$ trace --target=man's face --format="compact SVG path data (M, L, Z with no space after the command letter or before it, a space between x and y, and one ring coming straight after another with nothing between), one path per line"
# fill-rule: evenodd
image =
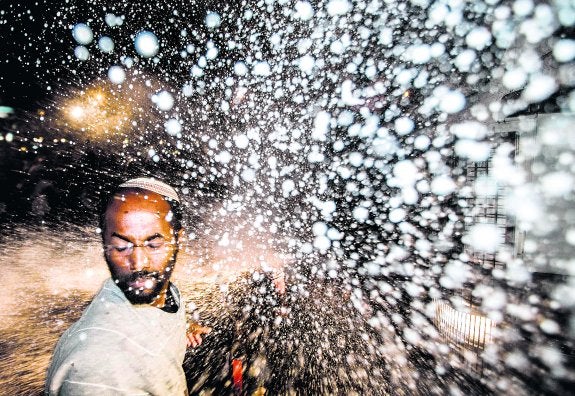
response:
M106 210L104 236L105 258L113 279L131 302L135 304L149 304L163 306L166 292L177 254L177 239L169 222L170 205L159 195L153 192L145 193L132 193L116 196L113 203Z

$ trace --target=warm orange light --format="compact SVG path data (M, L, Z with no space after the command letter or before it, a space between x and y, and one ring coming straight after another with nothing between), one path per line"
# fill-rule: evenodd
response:
M70 116L75 119L81 119L84 114L84 109L80 106L72 106L69 112Z
M128 124L127 120L131 117L133 111L127 102L121 100L103 85L95 85L80 92L76 95L70 97L62 102L60 109L64 116L67 126L73 130L80 131L92 138L110 137L110 135L122 133Z

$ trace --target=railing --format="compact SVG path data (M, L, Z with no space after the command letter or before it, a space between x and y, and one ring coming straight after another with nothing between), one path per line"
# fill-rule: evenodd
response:
M466 312L458 311L453 308L447 303L437 301L436 305L435 324L442 336L450 343L475 351L482 350L493 341L493 331L495 327L495 323L487 317L474 312L470 309L471 312Z

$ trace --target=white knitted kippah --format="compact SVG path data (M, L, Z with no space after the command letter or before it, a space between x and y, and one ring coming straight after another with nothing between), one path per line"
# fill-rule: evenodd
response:
M138 188L150 191L169 198L179 203L181 202L176 191L172 187L165 183L155 179L142 177L129 180L119 185L120 188Z

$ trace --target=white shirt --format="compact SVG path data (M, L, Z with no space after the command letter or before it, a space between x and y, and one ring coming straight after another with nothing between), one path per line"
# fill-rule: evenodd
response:
M49 395L187 395L186 381L182 366L186 349L186 322L184 309L181 305L179 291L172 283L170 289L179 308L176 313L168 313L156 307L144 304L136 305L129 302L121 290L112 280L108 279L78 321L62 335L56 347L48 373L45 393Z

